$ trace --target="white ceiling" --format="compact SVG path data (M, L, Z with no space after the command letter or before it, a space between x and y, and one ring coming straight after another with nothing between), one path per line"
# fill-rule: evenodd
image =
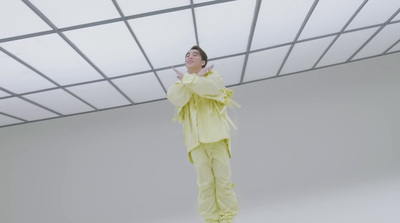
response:
M209 61L223 76L228 87L295 74L301 72L355 61L400 52L400 0L278 0L223 0L219 1L201 0L146 0L71 0L65 1L43 0L1 0L0 8L0 127L4 127L43 120L162 100L166 99L166 91L177 79L170 67L174 66L184 71L184 55L191 46L199 45L208 53Z

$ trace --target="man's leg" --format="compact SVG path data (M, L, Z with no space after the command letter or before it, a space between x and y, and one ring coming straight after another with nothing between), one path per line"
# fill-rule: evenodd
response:
M191 155L195 168L197 172L197 183L199 191L198 198L198 209L200 214L207 222L212 223L219 223L219 215L218 213L219 209L216 201L215 190L215 182L214 175L212 169L211 162L211 158L209 154L207 149L209 146L209 144L201 144L200 146L191 151Z
M212 165L213 171L215 177L217 202L220 210L219 212L220 218L220 223L233 223L233 217L237 215L238 211L238 205L236 195L233 189L233 184L231 180L231 170L229 156L227 149L227 146L224 140L214 143L211 151L213 159Z

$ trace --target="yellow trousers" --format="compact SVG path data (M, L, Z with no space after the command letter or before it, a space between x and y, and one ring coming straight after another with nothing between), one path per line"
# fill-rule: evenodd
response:
M197 172L197 183L199 191L198 198L198 207L200 214L207 222L224 223L233 223L233 218L238 212L238 207L236 195L233 189L233 184L231 180L231 170L229 156L227 149L227 145L224 140L218 141L220 142L212 143L202 144L190 152L193 160L194 166Z

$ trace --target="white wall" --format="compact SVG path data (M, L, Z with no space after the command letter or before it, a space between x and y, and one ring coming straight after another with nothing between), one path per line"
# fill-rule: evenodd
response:
M235 87L235 100L243 106L231 113L240 130L233 132L233 177L241 206L241 212L236 219L238 223L261 222L290 223L295 222L352 222L399 222L400 218L397 211L400 206L400 115L400 53L387 56L246 85ZM83 223L172 222L177 223L202 222L196 211L197 190L195 172L187 157L183 143L182 130L180 124L172 122L173 107L166 101L4 128L0 128L0 222L18 223Z

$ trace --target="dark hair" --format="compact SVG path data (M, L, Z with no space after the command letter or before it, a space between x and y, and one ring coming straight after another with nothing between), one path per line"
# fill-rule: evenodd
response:
M201 59L205 61L205 64L201 67L204 68L207 64L208 59L207 55L204 50L203 50L198 46L196 45L192 47L191 50L198 50L200 52L201 58Z

